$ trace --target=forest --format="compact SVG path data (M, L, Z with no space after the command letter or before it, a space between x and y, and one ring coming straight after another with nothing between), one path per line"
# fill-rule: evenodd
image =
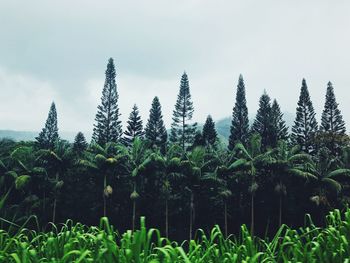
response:
M60 139L58 125L58 115L55 103L51 104L45 125L35 141L23 141L17 142L7 139L0 139L0 228L10 232L26 224L26 228L45 232L54 224L69 222L80 223L76 227L80 232L89 231L83 225L94 231L94 226L112 227L120 233L144 234L144 217L148 228L156 228L160 235L175 241L191 240L219 230L223 242L227 242L230 235L249 235L273 239L276 233L284 229L303 227L309 217L313 220L312 226L319 231L319 227L326 227L329 223L325 216L330 213L341 222L341 213L345 212L350 201L350 146L345 124L330 81L325 88L325 101L321 119L317 119L305 78L301 83L299 99L296 103L295 121L292 127L287 127L278 100L272 100L266 91L261 95L255 119L250 124L243 75L239 76L237 88L232 91L233 105L229 142L226 146L218 137L212 117L208 116L202 129L192 119L195 108L191 99L189 77L185 72L181 78L170 130L164 126L161 103L158 97L154 97L146 123L141 119L137 105L133 105L126 128L122 127L118 103L119 99L114 61L110 57L105 73L105 81L95 119L92 139L89 143L82 132L78 132L73 143ZM128 260L120 262L141 262ZM244 262L241 257L237 262ZM296 237L288 232L291 238Z

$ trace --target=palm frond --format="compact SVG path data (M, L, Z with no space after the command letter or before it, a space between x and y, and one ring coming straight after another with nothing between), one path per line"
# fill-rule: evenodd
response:
M328 185L329 186L338 193L340 193L340 192L342 188L340 184L340 183L335 180L331 178L324 178L323 177L322 182Z

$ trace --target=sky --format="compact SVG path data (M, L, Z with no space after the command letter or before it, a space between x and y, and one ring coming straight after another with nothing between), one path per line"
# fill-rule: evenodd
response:
M58 123L60 131L76 131L91 132L104 83L104 74L109 57L113 57L116 65L120 112L124 126L134 103L138 105L142 118L146 124L153 97L157 95L161 103L166 126L169 128L182 73L186 71L189 77L191 93L195 109L193 120L202 123L209 113L216 121L231 115L235 100L235 93L239 74L243 75L245 81L249 114L254 115L258 107L258 99L265 89L272 98L277 98L283 111L295 114L302 78L306 79L311 97L319 120L323 109L327 82L332 81L338 103L346 122L350 124L350 104L348 98L350 83L350 0L266 0L262 1L242 0L238 1L180 0L175 1L159 0L136 1L102 0L62 0L58 1L36 0L31 1L9 0L0 0L0 129L7 129L27 131L39 131L44 125L51 102L55 101L58 114Z

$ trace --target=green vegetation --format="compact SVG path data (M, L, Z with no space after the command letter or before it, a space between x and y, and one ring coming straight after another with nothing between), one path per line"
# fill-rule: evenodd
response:
M245 225L241 227L239 236L230 236L226 239L219 226L215 226L207 236L203 230L198 230L194 239L190 241L185 241L181 243L173 242L166 238L162 237L160 231L156 229L146 229L144 218L141 218L140 230L127 232L121 235L115 230L106 217L101 219L99 227L88 227L81 224L73 224L71 220L60 226L50 225L51 231L45 232L38 232L23 228L13 235L0 229L0 261L9 262L109 262L187 262L207 263L212 262L317 262L348 262L350 258L350 209L342 216L339 210L334 210L327 217L327 226L323 229L315 226L307 215L305 227L294 230L283 224L272 239L261 239L250 235Z
M325 106L319 130L305 80L303 80L294 125L289 135L280 106L266 92L261 96L256 117L250 128L243 76L239 78L235 107L233 109L228 148L218 138L214 121L209 114L201 132L192 120L194 108L190 93L189 79L186 73L182 75L179 92L173 112L173 121L169 138L163 120L159 97L154 97L145 129L137 107L133 107L124 133L119 119L118 96L114 63L112 58L107 63L106 79L100 104L97 109L92 141L88 144L83 133L79 132L72 143L62 140L58 133L56 105L52 103L45 126L35 141L17 142L4 139L0 141L0 225L1 231L0 242L2 256L10 256L15 262L46 262L60 259L64 262L75 260L83 262L89 258L91 262L101 261L142 262L153 260L163 262L225 262L284 261L288 259L303 262L335 262L348 256L349 224L350 211L345 212L345 221L341 221L338 210L325 219L327 213L336 209L345 210L350 204L350 142L341 113L335 98L333 85L328 84ZM297 231L290 229L302 227L306 213L316 221ZM146 217L149 226L156 229L145 233L144 220L138 225L139 217ZM13 229L24 224L27 228L14 233ZM108 224L107 218L120 233L127 232L121 236ZM191 241L177 244L168 240L187 240ZM90 227L97 224L103 216L100 228ZM68 220L67 224L59 230L59 224ZM54 229L49 232L37 226ZM35 224L30 220L34 216L37 220ZM73 226L72 221L82 223ZM266 237L265 241L257 237Z

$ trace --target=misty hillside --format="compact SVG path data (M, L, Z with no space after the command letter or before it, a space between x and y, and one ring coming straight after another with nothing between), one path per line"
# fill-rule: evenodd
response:
M0 130L0 138L7 138L12 139L16 141L30 141L34 140L38 136L39 132L33 131L26 131L4 130ZM226 144L227 144L230 133L231 117L226 117L215 122L216 129L218 133L220 139ZM59 132L62 139L72 142L74 141L74 138L77 132L67 132L63 131ZM288 112L284 112L284 119L286 123L290 128L293 123L294 119L294 115ZM91 139L91 133L84 133L88 141ZM251 124L254 118L253 116L250 116L250 120ZM198 126L201 130L204 124L199 124Z

